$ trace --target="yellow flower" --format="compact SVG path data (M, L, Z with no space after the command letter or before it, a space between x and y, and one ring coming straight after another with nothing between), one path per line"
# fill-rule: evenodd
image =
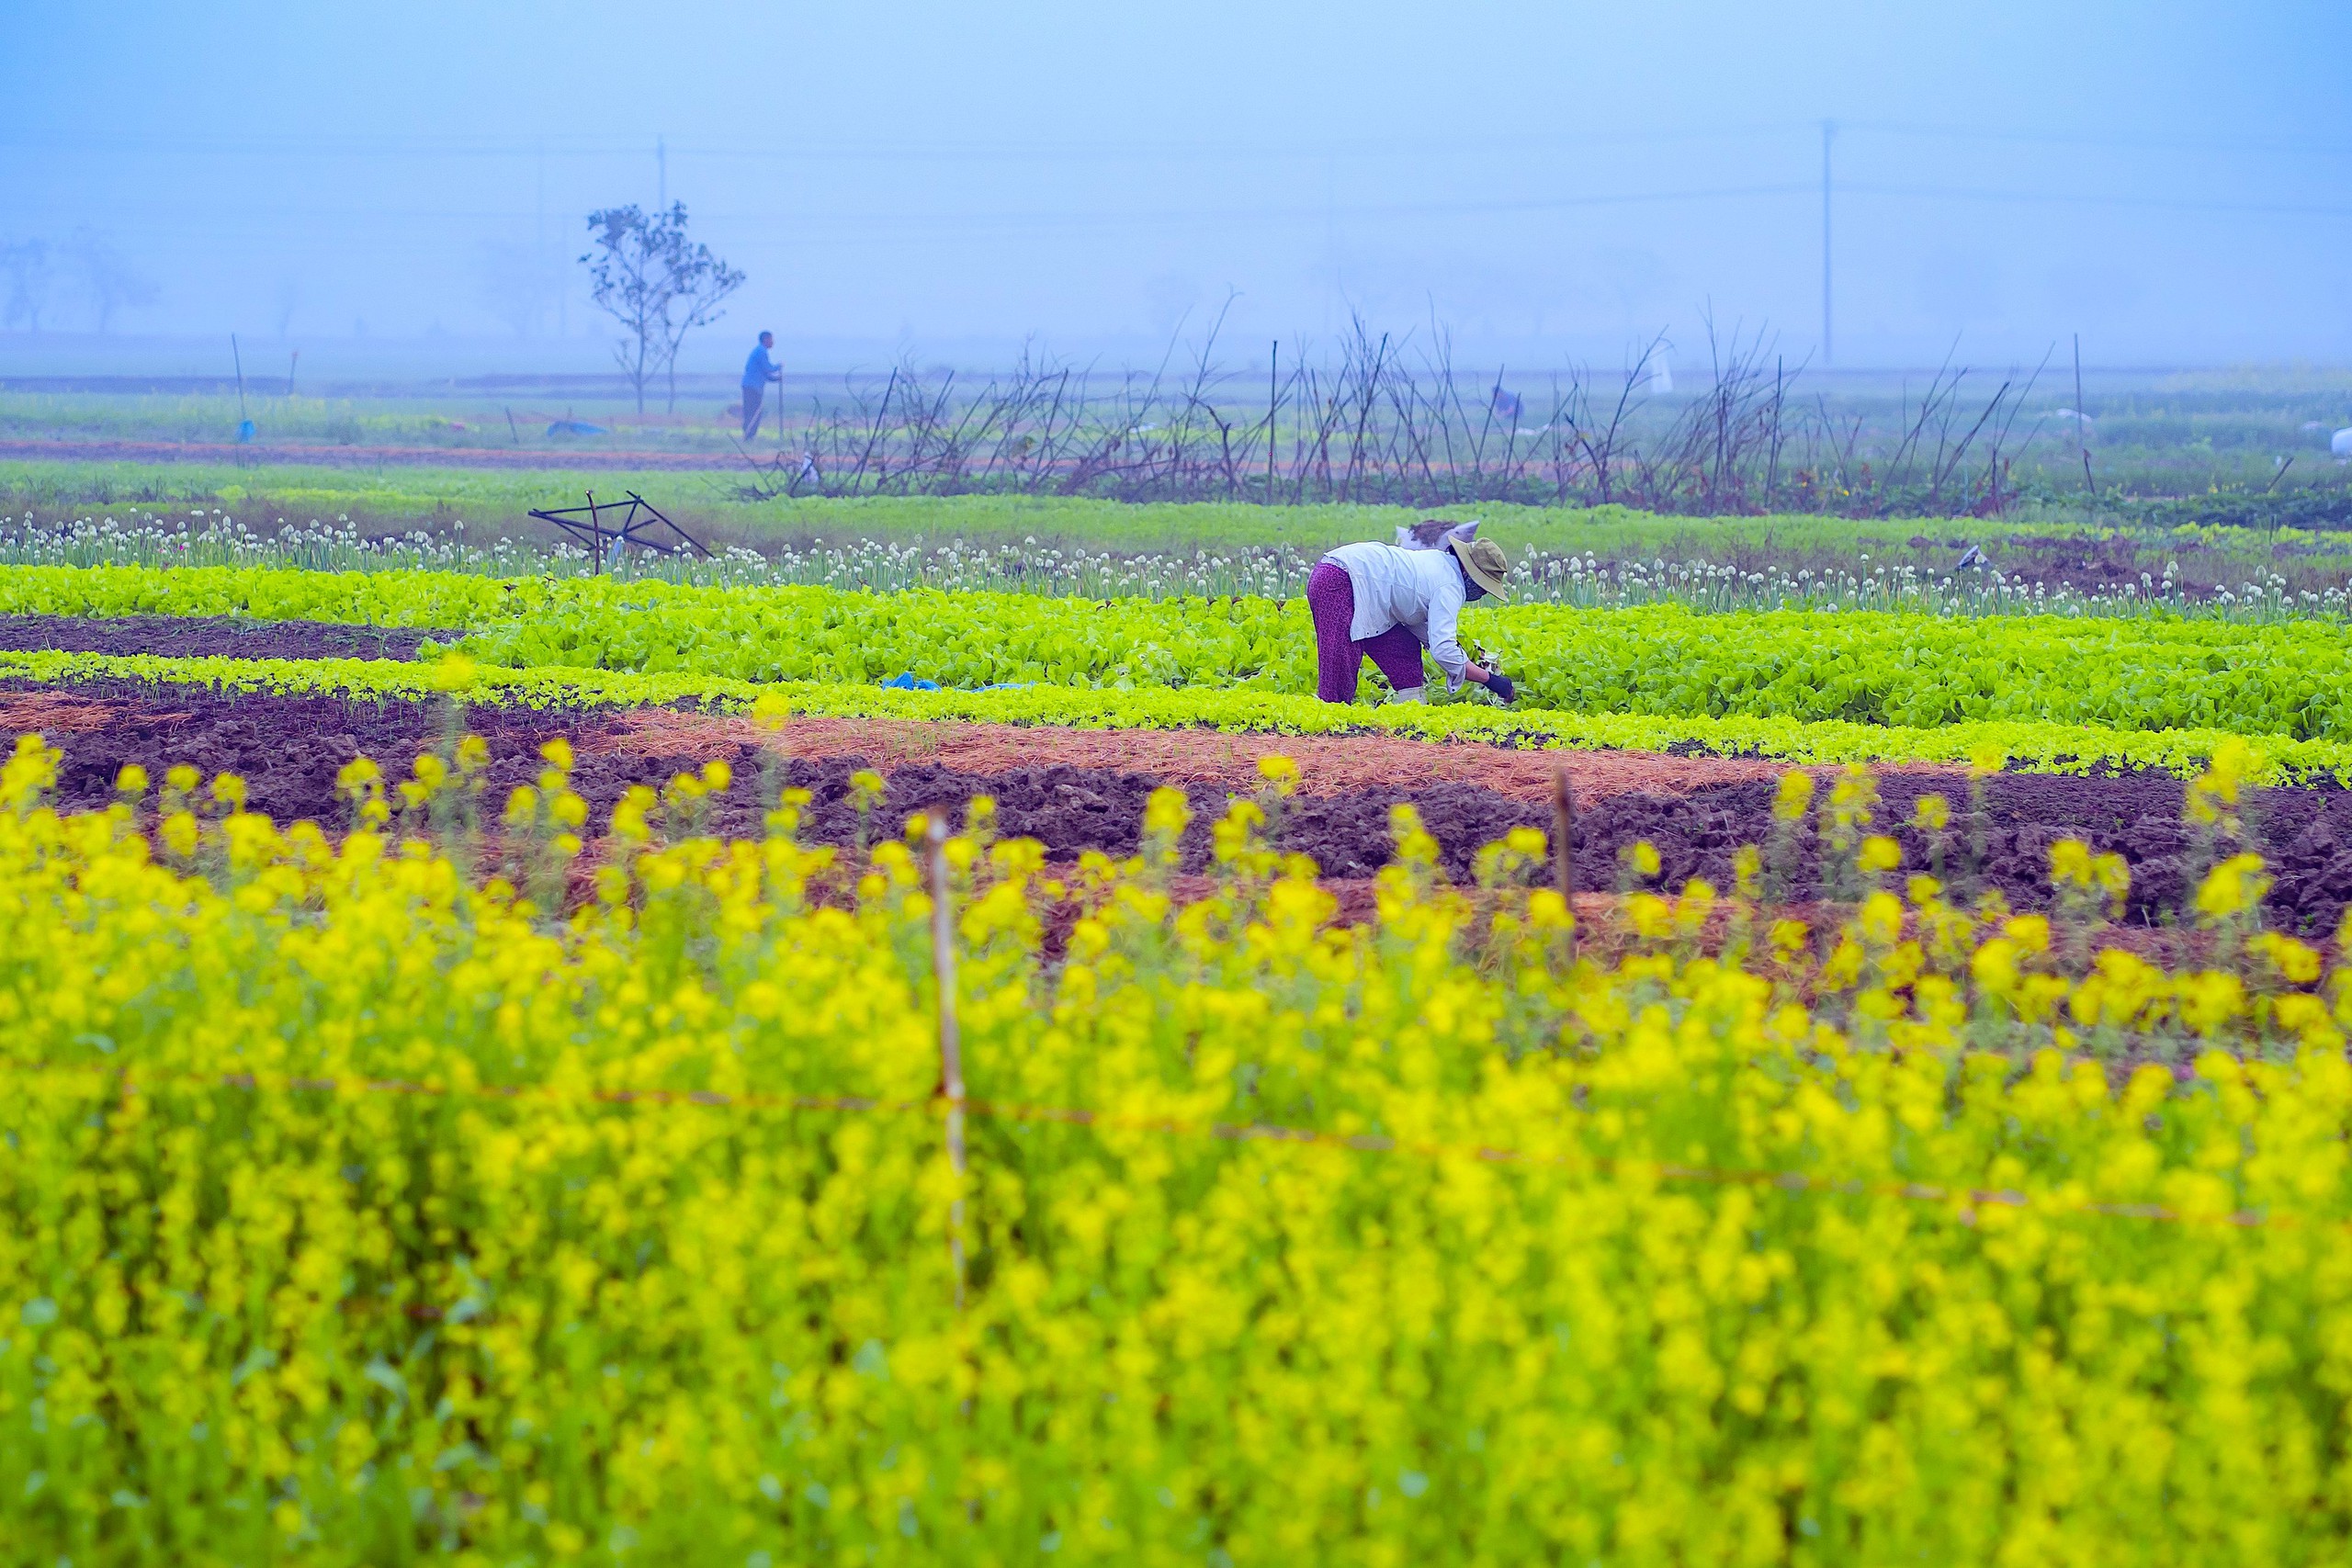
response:
M751 716L754 723L765 729L777 732L784 728L788 721L792 709L789 697L773 691L763 691L755 698L751 710Z
M2003 922L2003 935L2017 945L2025 953L2037 955L2048 952L2051 942L2051 927L2047 918L2040 915L2015 916Z
M2256 936L2248 945L2267 962L2279 977L2296 985L2307 985L2318 979L2321 970L2321 956L2317 950L2293 938L2277 932L2264 932Z
M1286 797L1295 793L1300 779L1300 770L1293 760L1285 756L1271 754L1260 759L1256 768L1260 776L1279 796Z
M1778 819L1785 822L1802 819L1808 810L1815 793L1815 782L1808 773L1793 771L1782 774L1776 788L1771 814Z
M2245 852L2213 866L2199 885L2193 902L2201 924L2212 926L2232 919L2257 907L2272 885L2261 855Z

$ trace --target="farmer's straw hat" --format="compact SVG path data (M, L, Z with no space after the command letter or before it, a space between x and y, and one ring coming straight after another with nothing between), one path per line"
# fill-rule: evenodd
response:
M1507 601L1509 564L1502 549L1491 541L1484 539L1449 539L1449 546L1467 575L1490 595L1499 601Z

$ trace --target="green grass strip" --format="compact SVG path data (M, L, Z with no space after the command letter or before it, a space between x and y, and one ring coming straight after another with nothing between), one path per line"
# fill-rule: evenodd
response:
M1649 513L1621 505L1546 507L1485 501L1432 508L1332 502L1273 505L1227 502L1132 502L1089 497L1012 495L806 497L750 502L731 493L749 472L735 465L718 471L575 466L562 450L541 451L539 464L521 468L374 460L356 446L339 463L155 461L61 456L0 460L0 505L53 513L172 515L198 502L219 505L257 530L346 514L406 528L461 517L476 527L547 540L553 531L528 517L529 509L637 491L683 523L747 543L797 538L1039 542L1146 551L1280 545L1318 549L1356 539L1386 538L1395 525L1434 515L1483 518L1487 534L1510 548L1591 549L1606 555L1766 550L1906 552L1910 537L1930 536L1936 559L1952 559L1969 542L1991 547L2013 536L2106 538L2116 530L2066 519L1850 519L1809 513L1702 518ZM2220 527L2199 542L2241 559L2267 562L2275 542L2342 544L2343 535ZM192 439L235 429L234 399L162 438ZM384 422L384 439L413 446L436 438L420 421ZM2194 526L2143 532L2155 544L2193 535ZM91 433L122 439L157 438L112 429ZM0 418L13 400L0 394Z
M1803 763L1962 764L1992 752L2013 770L2078 774L2107 767L2192 776L2233 740L2250 745L2262 783L2352 782L2352 744L2275 736L2239 737L2220 729L2120 730L2068 724L1995 721L1916 728L1763 717L1656 717L1634 715L1517 712L1485 706L1338 706L1295 695L1248 690L1112 691L1045 686L1000 692L922 692L826 682L757 682L705 674L351 660L277 660L0 650L0 675L52 684L107 681L368 700L422 700L451 695L467 702L560 709L679 705L737 713L771 695L807 716L984 722L1097 729L1209 728L1222 731L1312 735L1367 734L1518 747L1658 750L1679 747Z

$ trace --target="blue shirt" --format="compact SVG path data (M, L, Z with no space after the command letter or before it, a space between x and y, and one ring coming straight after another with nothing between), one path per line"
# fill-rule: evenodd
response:
M765 345L756 345L744 366L741 385L747 388L763 386L769 381L780 382L782 373L773 361Z

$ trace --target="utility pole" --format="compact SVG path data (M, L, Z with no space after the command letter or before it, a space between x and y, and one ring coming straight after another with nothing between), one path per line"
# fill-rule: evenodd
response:
M1336 158L1327 156L1324 162L1326 257L1329 276L1323 291L1322 331L1328 334L1333 332L1333 300L1344 295L1340 244L1336 210Z
M1826 118L1822 121L1821 220L1821 340L1823 363L1826 367L1833 362L1832 265L1832 146L1836 130L1835 122Z
M546 170L545 143L542 136L536 145L536 201L535 224L529 276L533 281L535 296L539 286L560 276L560 269L554 265L548 237L546 215ZM536 310L544 306L546 297L539 295L536 298L530 334L536 336L537 322ZM560 294L561 284L553 282L552 288ZM543 266L550 267L549 272L543 274L538 270Z
M2086 494L2095 494L2096 486L2087 453L2087 436L2085 412L2079 343L2079 333L2075 333L2073 350L2075 395L2074 412L2077 427L2078 448L2084 471Z
M666 142L662 136L657 134L657 209L666 209L668 206L666 192Z

